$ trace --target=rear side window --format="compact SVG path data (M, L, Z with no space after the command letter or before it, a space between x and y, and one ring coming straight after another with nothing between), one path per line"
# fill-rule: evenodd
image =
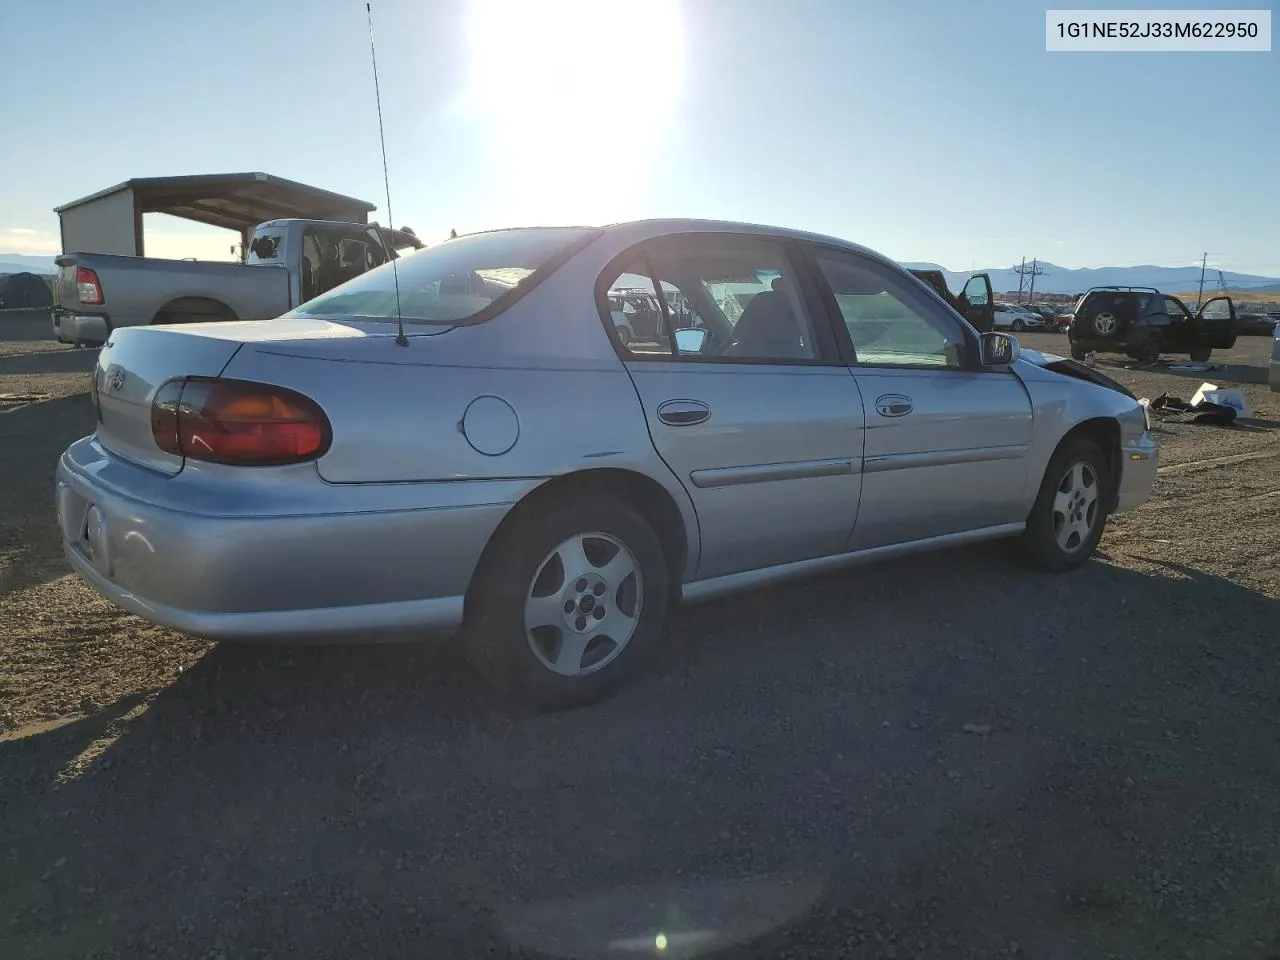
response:
M246 263L269 263L279 260L281 254L283 237L282 233L258 233L252 239L246 257Z
M1136 312L1141 313L1145 311L1151 298L1150 294L1144 293L1136 294L1125 291L1104 291L1087 294L1077 306L1077 311L1099 312L1106 310L1127 314Z
M538 228L489 232L453 239L402 257L391 263L363 274L297 307L289 316L342 317L395 321L398 311L406 323L458 324L483 321L513 303L544 274L548 273L597 235L595 230L580 228ZM397 279L399 289L399 312L397 307Z

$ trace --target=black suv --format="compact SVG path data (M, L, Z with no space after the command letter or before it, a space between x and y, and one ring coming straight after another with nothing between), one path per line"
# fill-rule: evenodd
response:
M1086 291L1077 302L1068 334L1072 358L1079 360L1091 352L1122 354L1146 363L1155 363L1164 353L1188 354L1194 362L1208 361L1213 349L1229 349L1234 345L1237 333L1235 308L1230 298L1223 296L1210 299L1194 314L1177 298L1148 287L1097 287Z

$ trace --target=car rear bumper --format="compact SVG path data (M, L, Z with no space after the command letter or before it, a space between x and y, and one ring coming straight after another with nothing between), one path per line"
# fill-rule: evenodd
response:
M244 501L255 499L250 483L239 497L156 495L156 491L181 490L203 482L182 476L163 478L109 454L91 437L74 444L60 459L56 480L58 518L68 563L96 590L119 607L157 624L209 639L264 640L346 640L427 638L451 635L461 626L465 593L480 557L494 530L529 482L491 481L381 485L334 485L317 479L289 511L268 497L258 512L245 512ZM192 498L208 506L192 510Z
M1155 438L1149 433L1144 432L1135 438L1127 441L1121 446L1122 458L1116 512L1123 512L1134 509L1150 499L1159 463L1159 446Z
M73 313L56 307L51 314L54 337L61 342L74 343L84 341L104 344L109 337L111 328L109 318L103 315Z

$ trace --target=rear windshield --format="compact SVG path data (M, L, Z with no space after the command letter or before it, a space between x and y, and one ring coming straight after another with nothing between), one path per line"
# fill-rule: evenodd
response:
M501 309L519 297L541 270L551 269L597 233L587 228L533 228L482 233L458 238L406 255L395 261L399 288L399 312L406 322L461 324L477 318L491 307ZM396 276L390 263L363 274L297 307L289 316L337 317L395 321L397 315Z

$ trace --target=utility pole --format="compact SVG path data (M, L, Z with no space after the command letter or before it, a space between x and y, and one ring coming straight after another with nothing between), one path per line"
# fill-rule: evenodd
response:
M1034 302L1034 289L1036 276L1043 275L1045 271L1038 268L1038 258L1033 258L1033 265L1031 275L1030 289L1028 296L1028 302Z
M1197 297L1196 310L1200 310L1204 285L1205 271L1207 263L1207 251L1202 258L1202 269L1199 284L1199 289Z
M1020 266L1016 266L1012 269L1019 275L1018 303L1023 303L1023 297L1022 299L1025 277L1030 276L1031 293L1034 294L1034 287L1035 277L1044 275L1045 271L1038 267L1038 259L1033 259L1033 264L1029 269L1026 263L1024 256Z

